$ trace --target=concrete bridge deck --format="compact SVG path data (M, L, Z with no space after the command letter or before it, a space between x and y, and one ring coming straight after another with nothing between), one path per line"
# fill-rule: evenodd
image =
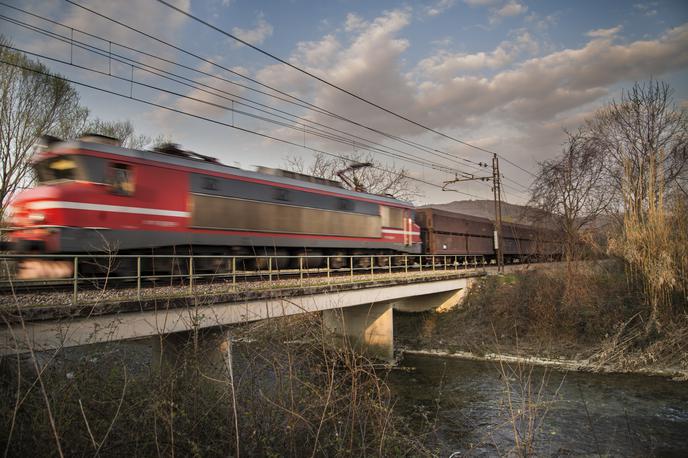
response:
M393 308L409 311L434 308L443 304L465 289L471 279L484 275L483 271L468 270L464 271L427 273L423 275L394 274L367 282L362 282L264 290L232 291L211 295L188 295L184 297L138 301L131 300L96 303L77 307L67 306L6 307L0 310L6 325L0 329L0 354L22 353L31 348L37 351L159 335L234 324L305 313L338 310L338 315L331 314L324 317L335 331L344 334L366 334L360 328L368 329L368 335L360 338L370 341L373 335L385 335L385 355L391 351L392 313ZM351 330L355 320L357 329ZM338 319L344 326L336 325Z
M286 287L278 289L247 289L239 291L228 285L223 291L213 294L189 294L179 297L134 300L104 301L74 306L0 307L0 315L6 325L0 328L0 354L18 354L32 350L39 351L122 340L174 334L305 313L322 312L325 325L337 335L344 337L376 356L386 359L393 358L393 311L420 311L456 305L473 280L482 276L497 273L495 268L488 269L427 271L421 275L404 273L384 275L366 281ZM508 266L507 270L528 268L524 266Z

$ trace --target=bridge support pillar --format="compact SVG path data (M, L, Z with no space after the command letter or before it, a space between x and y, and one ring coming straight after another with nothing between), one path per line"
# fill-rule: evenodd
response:
M204 329L156 335L151 337L151 347L152 351L151 362L151 371L163 374L168 371L184 370L190 368L196 368L212 378L223 380L228 376L229 372L230 357L229 352L230 348L229 335L228 331L220 329Z
M393 308L390 302L367 304L351 307L328 310L323 311L323 321L325 325L337 338L342 340L342 345L347 345L372 357L387 361L393 361L394 357L393 346Z

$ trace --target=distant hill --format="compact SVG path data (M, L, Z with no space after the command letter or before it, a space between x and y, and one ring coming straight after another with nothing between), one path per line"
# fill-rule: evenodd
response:
M495 219L494 201L490 200L464 200L462 201L456 201L444 204L434 204L423 206L479 217L487 218L491 220ZM535 224L542 225L542 222L545 218L546 214L539 210L520 205L509 204L502 201L502 220L505 222L513 222L523 224Z

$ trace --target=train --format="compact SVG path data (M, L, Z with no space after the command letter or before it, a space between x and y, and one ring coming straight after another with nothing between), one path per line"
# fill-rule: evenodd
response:
M5 248L17 253L72 254L84 255L107 252L122 254L185 255L208 255L208 264L200 269L213 269L212 254L240 257L280 256L285 268L290 261L289 256L308 255L308 262L316 266L327 256L332 268L344 268L352 255L390 255L377 257L355 256L357 267L366 267L371 262L395 262L394 254L418 255L422 254L457 255L472 254L494 259L493 228L490 220L428 209L420 209L395 197L348 190L339 182L279 169L263 167L250 171L220 163L217 159L166 144L149 151L124 148L117 139L99 135L87 135L68 141L44 136L37 144L32 160L37 180L36 186L23 191L13 198L8 208L10 232ZM513 226L512 237L503 239L516 242L509 259L523 259L538 250L527 230ZM69 266L62 261L62 268L37 270L35 276L58 272L60 276L70 275ZM117 268L126 272L134 267L123 260ZM163 260L153 267L159 270L172 269Z
M495 224L490 219L453 212L430 206L416 209L415 219L421 229L421 241L424 253L431 255L467 255L480 256L491 262L496 261L496 249L500 244L504 262L509 263L537 260L558 260L561 256L561 235L558 231L543 227L507 222L501 223L501 237L496 237Z

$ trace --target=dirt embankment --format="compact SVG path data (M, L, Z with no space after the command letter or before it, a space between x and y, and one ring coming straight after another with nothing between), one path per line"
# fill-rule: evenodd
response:
M568 271L564 265L559 269L523 272L485 278L475 283L460 306L442 313L395 314L395 336L397 347L406 351L448 354L463 358L527 362L574 370L647 373L665 375L688 381L688 311L684 305L668 311L661 327L647 328L648 310L641 291L627 276L621 263L581 264Z

